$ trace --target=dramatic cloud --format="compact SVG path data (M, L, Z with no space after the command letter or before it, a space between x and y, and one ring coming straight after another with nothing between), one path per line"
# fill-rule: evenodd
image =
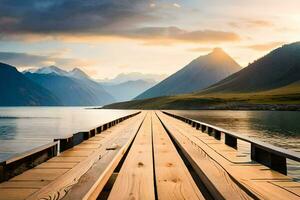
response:
M145 39L152 40L170 40L170 41L174 40L178 41L195 42L207 42L232 41L236 41L240 39L238 35L234 33L230 32L219 31L213 30L203 30L189 31L181 29L177 27L145 27L147 28L142 28L130 31L131 32L123 33L123 36L135 38Z
M246 48L249 48L253 50L260 51L266 51L271 50L284 44L284 42L269 42L271 43L259 44L258 44L246 46Z
M70 58L64 58L58 57L54 55L45 56L28 54L24 53L8 52L0 52L0 62L2 62L10 64L19 67L38 67L52 65L56 65L60 66L69 67L84 66L91 63L86 62L82 60Z
M37 0L2 0L0 3L0 39L4 40L13 39L33 40L37 38L41 38L45 39L44 35L55 39L71 37L95 37L103 39L103 37L116 37L146 40L161 40L189 42L234 41L239 40L239 36L234 33L215 30L193 30L189 31L174 27L145 27L145 23L154 21L162 17L152 9L157 5L146 0L97 0L47 0L43 1ZM173 3L172 6L180 9L181 4Z
M148 1L144 0L98 0L46 0L42 1L38 0L2 0L0 3L0 15L1 33L46 33L87 32L108 32L126 27L127 28L154 18L154 16L149 13Z

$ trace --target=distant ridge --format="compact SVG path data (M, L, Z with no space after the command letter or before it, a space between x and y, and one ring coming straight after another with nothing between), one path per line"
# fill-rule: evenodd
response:
M197 58L180 70L159 83L135 98L136 99L141 99L157 97L162 96L169 96L194 92L203 89L240 70L241 68L229 55L219 48L215 48L210 54L203 56Z
M89 79L84 78L80 79L67 76L59 75L56 73L45 74L33 73L28 72L24 75L36 83L42 86L51 92L60 99L62 105L69 106L100 106L105 104L114 102L115 101L113 97L103 89L101 85L96 82Z
M16 68L10 65L4 63L0 63L0 90L1 94L0 99L0 106L55 106L61 103L58 98L55 97L51 92L39 85L35 83L23 75L22 73L18 72Z
M295 42L297 43L288 44L274 50L265 56L259 59L240 71L213 85L203 91L200 91L200 94L213 93L218 93L222 92L231 93L241 92L244 93L264 91L278 88L283 87L296 82L300 81L300 42Z
M125 109L206 109L259 110L300 110L300 42L289 44L274 50L265 56L252 63L247 67L212 85L207 88L194 93L182 95L162 97L124 102L104 106L104 108Z
M31 69L23 71L24 74L30 72L30 73L41 74L52 74L52 73L57 75L64 76L81 79L90 79L90 78L85 72L78 68L74 68L73 70L69 71L64 70L56 66L52 66L54 65L51 66L34 69Z

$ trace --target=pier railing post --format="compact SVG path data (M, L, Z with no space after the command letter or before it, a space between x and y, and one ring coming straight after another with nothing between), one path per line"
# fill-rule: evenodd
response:
M208 128L208 135L212 135L213 131L213 128L209 127Z
M201 127L201 131L204 132L206 131L207 126L202 124Z
M221 138L221 131L217 130L214 130L214 135L215 139L220 140Z
M274 170L286 175L287 173L287 169L286 158L282 156L273 154L273 153L262 148L252 143L251 146L251 159L258 162L263 164L269 167Z
M234 137L230 135L225 133L225 144L236 149L237 147L237 138Z

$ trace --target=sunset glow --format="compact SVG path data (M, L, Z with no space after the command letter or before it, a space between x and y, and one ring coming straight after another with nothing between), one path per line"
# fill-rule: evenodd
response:
M137 1L133 0L119 1L112 0L94 1L64 1L49 0L45 1L31 0L26 1L12 0L2 0L0 4L0 61L17 66L20 71L28 68L55 65L67 69L80 67L93 77L98 79L111 78L120 73L137 72L163 74L171 74L179 69L196 57L208 53L215 47L221 47L244 67L249 63L264 55L271 50L283 44L299 41L300 23L300 0L255 0L251 1L223 0L204 1L200 0L178 1Z

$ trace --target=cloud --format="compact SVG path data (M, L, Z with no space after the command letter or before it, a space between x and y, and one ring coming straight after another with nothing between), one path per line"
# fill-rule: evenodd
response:
M18 67L27 67L25 68L32 67L37 67L53 65L61 66L69 68L69 67L80 66L85 66L91 64L90 62L83 60L71 58L63 58L56 55L36 55L24 53L12 52L0 52L0 62L4 62Z
M159 41L171 41L169 42L175 41L204 43L209 42L220 42L237 41L241 38L236 34L232 32L219 31L215 30L201 30L189 31L178 28L179 27L149 27L141 28L129 31L122 34L122 36L130 38L150 40Z
M228 24L232 27L237 28L248 27L255 28L259 28L272 27L275 25L270 21L264 20L242 19L241 20L233 22L229 22Z
M173 6L177 8L181 8L181 5L177 3L173 3Z
M100 40L104 40L108 38L125 38L143 40L149 43L168 43L176 41L185 42L207 42L234 41L239 40L239 36L233 32L229 32L216 30L186 30L176 27L145 27L145 24L163 18L163 13L153 8L158 4L151 3L147 0L84 0L45 0L43 1L37 0L0 0L0 40L20 40L31 41L53 39L83 39L90 38ZM182 5L174 3L170 5L179 9Z
M26 2L22 0L2 0L0 3L0 22L2 26L0 32L5 33L80 33L84 32L88 33L99 32L109 32L134 26L138 24L154 18L154 15L151 14L150 9L146 0L98 0L100 1L92 0L47 0L43 1L37 0L26 0Z
M244 47L257 51L264 51L271 50L284 44L284 42L268 42L270 43L258 44L246 46Z

